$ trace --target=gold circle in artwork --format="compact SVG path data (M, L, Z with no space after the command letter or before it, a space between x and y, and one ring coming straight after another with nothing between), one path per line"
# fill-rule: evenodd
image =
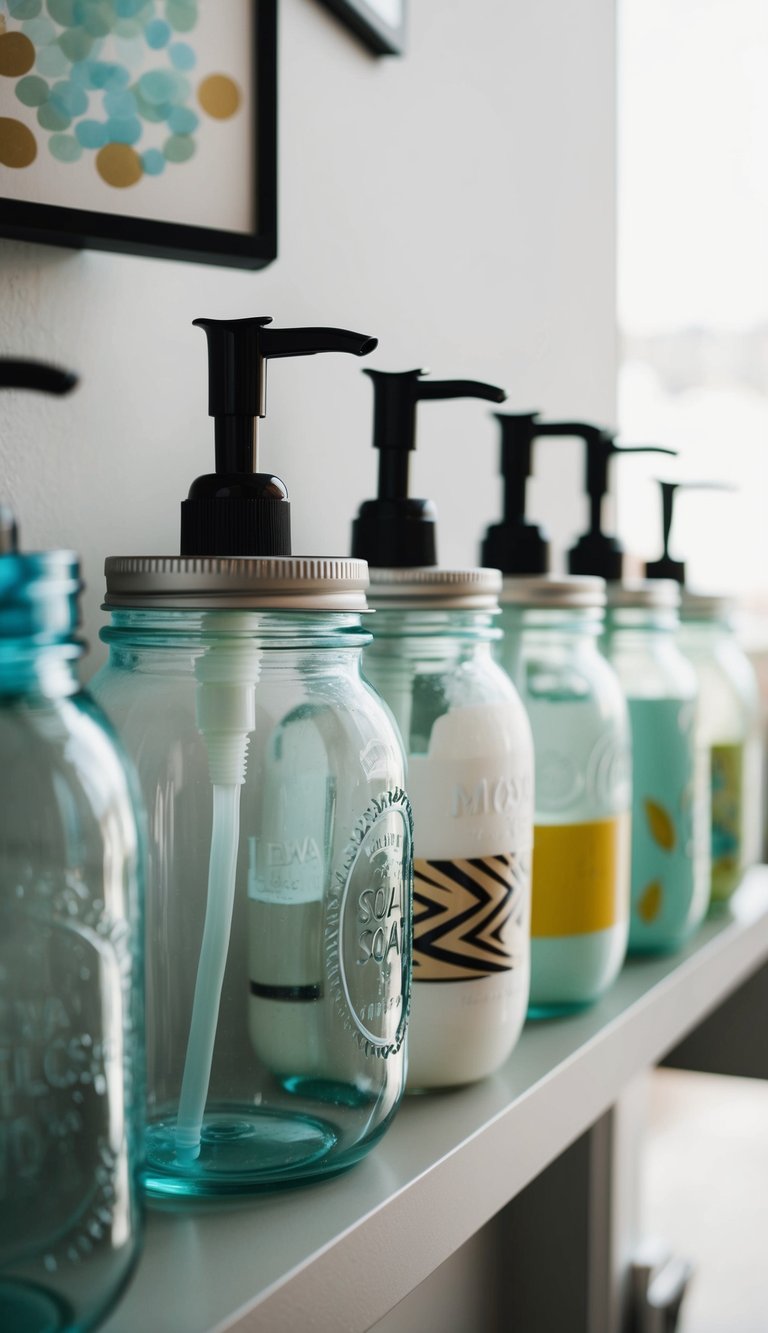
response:
M107 184L117 188L124 188L134 185L141 179L143 172L142 164L139 156L130 145L119 143L109 143L99 150L96 156L96 165L98 173Z
M241 104L241 92L236 82L228 76L220 74L213 74L206 77L201 83L198 89L198 99L202 108L207 114L216 119L227 119L235 114Z
M37 145L35 137L31 130L21 122L12 118L0 117L0 163L6 167L23 168L31 165L37 155Z
M27 73L34 65L36 56L35 47L27 36L18 32L0 32L0 76L13 77L19 77Z

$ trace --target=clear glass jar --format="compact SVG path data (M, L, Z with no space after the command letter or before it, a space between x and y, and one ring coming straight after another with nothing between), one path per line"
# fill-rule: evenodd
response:
M501 632L493 626L501 580L497 570L449 571L426 569L371 570L374 639L364 654L364 670L393 709L408 752L408 784L415 820L414 959L407 1090L418 1091L470 1082L492 1073L508 1057L520 1035L528 1003L530 959L530 863L533 817L533 760L530 728L516 689L491 656L491 645Z
M628 703L632 736L632 897L629 944L631 952L673 951L681 947L706 914L709 896L709 753L697 743L695 723L698 688L695 672L678 647L676 636L679 626L679 589L673 581L649 580L609 585L604 651L622 683Z
M150 862L147 903L148 1188L155 1193L198 1194L244 1191L333 1173L359 1159L386 1130L400 1101L405 1079L404 1038L409 995L412 903L411 812L404 788L405 760L390 714L361 675L361 654L371 635L361 625L367 579L364 562L295 560L175 560L107 562L110 660L93 684L136 763L149 814Z
M497 655L519 689L531 723L535 757L535 818L532 895L531 1017L560 1013L595 1001L616 978L625 957L629 927L631 790L629 721L626 702L616 674L598 649L605 602L605 584L596 578L509 577L504 580L501 600L503 636Z
M757 859L761 833L762 792L759 699L754 669L736 639L731 621L732 603L724 597L695 594L683 589L679 645L697 673L700 695L699 722L701 743L709 751L711 778L711 903L726 902L738 885L747 866Z
M76 665L83 648L76 638L79 583L76 558L67 551L0 555L0 1107L0 1328L7 1330L86 1330L99 1323L126 1283L137 1257L143 1225L139 1186L143 1092L141 845L134 788L109 724L77 680Z

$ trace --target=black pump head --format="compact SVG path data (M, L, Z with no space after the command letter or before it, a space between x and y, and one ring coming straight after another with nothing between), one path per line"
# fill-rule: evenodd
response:
M78 384L78 378L75 374L39 361L0 357L0 388L34 390L62 396L70 391ZM18 528L13 514L8 506L0 503L0 555L18 551Z
M602 504L608 489L608 467L612 456L633 453L659 452L674 456L677 451L660 446L648 445L621 447L615 444L615 434L589 423L570 423L569 429L562 432L584 439L586 449L586 468L585 485L590 504L590 528L576 543L569 553L568 566L571 574L600 576L609 581L618 581L624 576L624 551L617 538L602 531Z
M550 569L550 549L548 536L538 525L528 522L526 516L526 486L532 470L533 443L539 437L570 434L570 423L542 422L537 412L517 414L494 414L501 427L501 474L504 480L503 517L502 522L488 526L481 550L482 563L510 575L545 575Z
M364 356L378 345L375 338L345 330L324 327L269 329L270 316L232 320L197 319L192 322L206 331L209 357L209 413L215 420L215 473L196 478L181 508L181 555L279 556L291 554L290 511L286 487L279 477L258 473L258 420L266 414L266 360L335 351Z
M645 564L646 577L652 579L671 579L685 586L685 562L676 560L669 554L669 546L673 517L675 495L679 489L716 490L735 490L730 484L713 481L689 482L670 482L658 480L662 501L663 551L661 558Z
M430 500L409 498L409 454L416 448L416 409L419 401L473 397L499 403L506 399L505 390L486 383L470 380L429 381L422 378L428 371L417 369L398 373L365 370L374 383L374 448L379 450L378 497L362 504L352 530L352 553L354 557L365 559L374 567L424 567L436 565L436 509Z

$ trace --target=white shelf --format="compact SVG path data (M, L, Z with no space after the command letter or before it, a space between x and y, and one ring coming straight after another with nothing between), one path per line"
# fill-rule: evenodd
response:
M145 1252L135 1279L103 1333L224 1333L366 1330L431 1273L612 1105L625 1083L658 1060L768 958L768 868L752 870L723 915L705 924L690 947L675 957L630 962L609 994L592 1009L570 1018L529 1025L504 1069L484 1083L454 1092L405 1101L389 1133L364 1162L332 1180L246 1200L151 1210Z

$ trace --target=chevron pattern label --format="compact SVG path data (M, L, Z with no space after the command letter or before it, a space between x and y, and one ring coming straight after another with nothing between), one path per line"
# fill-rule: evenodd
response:
M528 904L529 868L526 860L514 852L483 857L449 860L426 860L417 858L414 863L414 937L413 978L415 982L468 981L511 971L522 961L525 947Z

